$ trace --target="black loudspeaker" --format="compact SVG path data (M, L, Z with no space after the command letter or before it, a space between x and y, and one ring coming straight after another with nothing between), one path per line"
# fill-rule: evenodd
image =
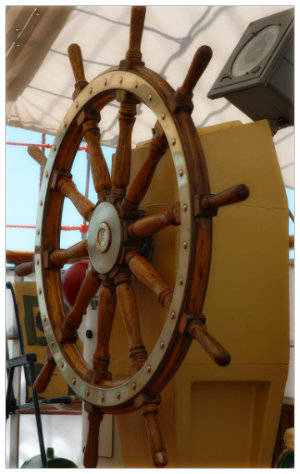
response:
M294 124L294 8L251 22L250 23L209 92L208 97L212 99L224 97L253 120L268 119L274 132L279 129Z

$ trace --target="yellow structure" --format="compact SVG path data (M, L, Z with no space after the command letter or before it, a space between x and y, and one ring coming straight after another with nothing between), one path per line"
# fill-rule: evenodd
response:
M289 358L289 285L288 209L286 195L268 122L262 121L244 125L236 122L200 129L199 133L206 158L212 194L217 193L238 183L245 183L251 191L247 201L220 209L213 223L213 249L208 289L203 312L207 318L207 329L231 353L232 361L228 367L219 367L210 360L199 344L194 341L179 371L163 392L159 418L169 460L168 467L229 468L270 467L287 375ZM117 416L119 439L115 439L115 454L111 461L100 459L99 466L124 467L152 467L144 422L139 412ZM150 213L165 210L176 201L175 178L170 157L164 157L158 166L154 180L141 207ZM155 236L152 264L171 285L176 265L176 228L167 228ZM137 291L141 313L141 324L146 347L151 350L163 324L163 312L147 290L141 287ZM128 362L127 337L116 320L118 328L111 341L111 355L119 354L111 362L112 373L126 373ZM133 175L142 162L146 149L146 145L132 151Z

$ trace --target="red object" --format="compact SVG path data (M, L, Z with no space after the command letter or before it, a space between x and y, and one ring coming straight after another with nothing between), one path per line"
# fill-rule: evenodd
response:
M82 233L86 233L88 230L88 225L82 223L80 226L61 226L61 230L68 231L78 230ZM11 224L7 224L6 227L9 228L19 228L30 229L34 229L37 227L34 225L23 225Z
M86 274L87 269L89 265L89 261L80 261L80 262L73 264L66 272L63 277L62 282L62 286L65 300L71 307L74 305L76 298L81 286Z
M19 146L28 146L33 144L31 143L13 142L6 142L6 145ZM48 148L48 149L52 148L52 146L51 144L41 143L42 144L37 144L35 145L43 149ZM86 146L82 146L78 147L78 151L82 151L83 150L87 152L88 154L89 150L89 149L87 145Z

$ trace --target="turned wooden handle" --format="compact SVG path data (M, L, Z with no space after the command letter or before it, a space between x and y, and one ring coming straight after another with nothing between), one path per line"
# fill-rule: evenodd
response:
M43 153L37 145L36 145L33 144L28 146L27 150L30 156L43 167L46 165L47 161L47 159Z
M34 383L34 390L38 393L42 393L46 390L49 383L56 367L56 363L48 347L47 350L47 359L45 364Z
M87 240L83 240L66 249L62 249L53 251L50 255L50 262L55 265L62 266L69 262L87 258L88 256Z
M187 329L188 334L198 341L202 346L207 353L217 364L221 366L225 366L229 364L231 359L230 355L211 335L206 329L202 321L198 320L192 320L189 324Z
M87 440L84 453L84 458L83 463L86 468L96 468L98 461L98 454L99 434L100 424L102 420L103 415L96 406L86 403L85 403L84 407L88 414L89 427Z
M82 55L80 47L78 44L72 43L68 48L68 53L73 72L76 82L86 82L83 64Z
M239 184L241 185L234 186L220 193L213 195L207 195L202 197L201 202L201 209L207 209L212 208L217 209L222 206L233 204L244 200L248 198L249 194L249 190L247 186L243 184Z
M140 50L143 31L144 22L146 11L146 6L133 6L131 10L130 36L129 44L129 48L126 54L126 59L130 61L141 61L142 56Z
M34 260L30 262L25 262L18 265L16 267L15 271L16 275L21 276L25 276L30 274L34 272L35 270Z
M66 177L60 177L57 183L57 187L63 195L71 200L78 211L88 222L95 207L93 203L85 196L79 192L75 183L70 179Z
M34 252L28 251L16 251L6 250L6 258L7 262L15 263L26 262L32 261L32 260L34 257Z
M172 289L166 284L151 264L145 258L134 251L129 251L126 255L126 262L129 268L136 278L156 294L159 302L166 310L169 306L170 305L173 293Z
M167 455L161 433L158 421L158 408L156 404L150 404L145 404L141 409L141 413L145 419L149 444L154 465L157 467L162 467L168 464Z
M182 85L179 89L179 92L183 95L192 96L192 92L196 84L206 68L212 56L212 49L208 46L204 45L204 46L199 47L195 54L185 79Z
M141 167L127 189L126 196L122 203L122 207L126 210L127 206L137 208L145 196L151 183L157 166L160 160L165 153L168 147L168 142L162 129L158 121L155 126L155 133L148 148L145 160Z
M180 225L180 206L177 202L173 207L169 209L164 213L147 216L138 220L134 222L128 226L128 232L130 236L135 237L146 237L152 235L170 225Z

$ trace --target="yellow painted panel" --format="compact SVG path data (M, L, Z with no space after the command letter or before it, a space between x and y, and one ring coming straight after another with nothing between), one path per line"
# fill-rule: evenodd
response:
M245 202L222 208L213 222L213 244L211 270L204 309L208 329L232 354L232 364L224 368L216 366L197 343L193 343L179 371L163 393L160 414L161 426L169 456L169 467L270 467L288 368L289 342L288 257L288 213L286 197L271 133L267 122L263 121L245 125L235 122L207 128L199 131L206 158L212 194L241 183L248 185L251 195ZM151 467L144 425L139 414L118 415L124 467ZM176 184L170 158L164 157L158 166L154 181L143 203L144 209L149 213L165 210L176 201ZM168 283L172 284L176 268L176 257L178 253L176 229L166 229L155 236L152 263ZM150 293L136 284L141 314L142 333L148 349L153 345L163 321L163 313ZM132 177L143 161L147 147L143 146L132 152ZM115 356L114 363L125 369L128 349L124 346L121 357ZM112 340L114 349L119 350L117 338Z

